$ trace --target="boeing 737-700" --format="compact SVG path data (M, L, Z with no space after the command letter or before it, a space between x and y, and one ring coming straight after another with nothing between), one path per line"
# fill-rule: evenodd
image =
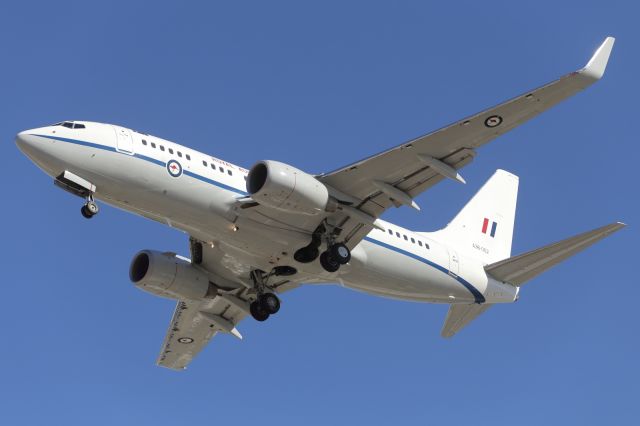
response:
M84 199L80 213L89 220L99 212L97 200L181 230L189 235L190 258L155 250L142 250L133 257L129 271L130 279L139 289L178 301L157 361L158 365L177 370L184 369L217 332L242 338L237 326L247 315L263 322L280 310L280 294L304 284L336 282L345 287L389 298L450 305L441 335L449 338L493 305L517 301L522 285L554 265L625 226L621 223L614 223L517 256L511 256L511 251L519 177L502 170L498 170L444 229L434 232L415 232L379 218L388 208L406 206L419 210L416 197L444 179L465 183L459 171L473 160L479 148L602 78L615 40L609 36L584 68L522 95L426 135L331 172L313 175L276 160L257 161L249 170L173 142L120 126L86 121L67 121L19 132L16 145L61 188Z

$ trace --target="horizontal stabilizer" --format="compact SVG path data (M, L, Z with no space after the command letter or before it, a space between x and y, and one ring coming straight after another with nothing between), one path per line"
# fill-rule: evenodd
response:
M447 338L451 337L477 317L488 309L493 304L479 304L465 305L455 304L450 306L445 322L441 331L441 336Z
M540 274L555 265L624 227L623 223L617 222L567 239L535 250L494 263L485 267L486 273L498 280L519 286Z

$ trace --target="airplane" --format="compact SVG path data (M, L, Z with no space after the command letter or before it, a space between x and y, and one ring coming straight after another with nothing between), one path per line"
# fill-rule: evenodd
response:
M121 126L85 121L66 121L17 133L16 144L23 153L54 180L55 185L85 200L80 213L89 220L99 212L98 200L188 233L190 257L154 250L143 250L134 255L128 271L131 281L142 290L177 302L156 364L173 370L183 370L217 333L227 333L242 339L236 325L248 315L261 322L280 311L280 295L303 284L336 283L348 288L387 298L450 305L441 333L442 337L451 337L493 305L517 301L523 285L546 270L625 226L619 221L514 257L511 252L519 177L498 169L445 228L434 232L415 232L379 218L389 208L407 206L420 211L415 197L445 179L465 184L459 171L474 159L478 148L596 82L603 76L615 39L608 36L584 68L486 110L378 154L327 173L313 175L276 160L257 161L249 170L179 144Z

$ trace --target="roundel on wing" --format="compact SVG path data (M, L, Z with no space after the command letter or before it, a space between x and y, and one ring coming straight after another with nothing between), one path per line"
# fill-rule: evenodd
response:
M492 115L486 119L484 123L486 127L492 128L495 127L499 126L502 122L503 120L501 116L497 115Z
M178 161L174 160L170 160L167 164L167 170L169 174L173 177L180 177L183 171L182 167Z

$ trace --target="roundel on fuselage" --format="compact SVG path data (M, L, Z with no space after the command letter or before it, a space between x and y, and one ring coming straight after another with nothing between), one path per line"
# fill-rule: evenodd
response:
M180 177L182 174L183 170L181 165L178 161L174 160L170 160L167 164L167 170L169 174L173 177Z

